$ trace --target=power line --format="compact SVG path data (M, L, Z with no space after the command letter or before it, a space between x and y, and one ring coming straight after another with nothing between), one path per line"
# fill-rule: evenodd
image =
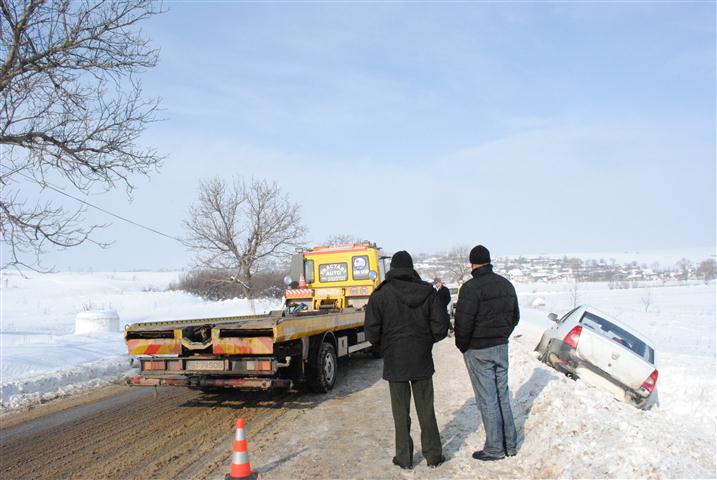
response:
M151 232L178 242L184 245L184 241L176 237L164 233L151 227L146 226L127 218L109 211L80 198L74 196L43 180L41 184L42 186L50 189L58 193L104 213L123 221ZM37 182L36 179L18 171L13 173L21 176L30 181Z

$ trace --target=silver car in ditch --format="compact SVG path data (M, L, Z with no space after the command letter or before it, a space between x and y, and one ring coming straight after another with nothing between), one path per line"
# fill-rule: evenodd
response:
M554 312L547 316L556 324L545 331L536 349L540 354L540 360L573 378L580 378L590 384L608 391L617 398L628 402L639 408L649 408L657 403L657 388L658 372L655 361L655 350L652 342L643 335L624 323L590 306L580 305L559 318Z

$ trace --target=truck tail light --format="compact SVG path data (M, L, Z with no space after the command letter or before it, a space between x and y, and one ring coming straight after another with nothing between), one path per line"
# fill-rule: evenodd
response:
M641 388L651 393L653 390L656 384L658 377L658 371L656 368L651 374L642 384Z
M152 371L165 370L165 361L143 361L142 364L142 370L145 371Z
M565 344L569 345L571 348L576 349L582 331L582 327L578 325L578 326L573 327L563 340Z
M245 364L247 370L262 371L272 371L272 361L246 361Z

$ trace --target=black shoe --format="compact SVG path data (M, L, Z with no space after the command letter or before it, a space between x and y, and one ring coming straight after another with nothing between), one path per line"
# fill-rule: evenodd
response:
M506 455L507 457L511 457L516 456L517 452L518 451L506 451Z
M426 465L430 468L436 468L443 464L446 460L445 456L441 455L440 459L435 463L429 463Z
M485 454L483 450L473 452L472 457L475 459L483 461L494 461L501 460L506 457L503 457L505 456L499 457L492 456Z
M407 465L404 465L399 462L396 457L393 457L392 461L394 465L398 466L402 469L406 470L410 470L413 468L411 464Z

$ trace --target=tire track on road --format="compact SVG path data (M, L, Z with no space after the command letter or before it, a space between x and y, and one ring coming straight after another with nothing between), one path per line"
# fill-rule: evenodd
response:
M235 392L213 395L182 388L160 389L159 397L155 399L151 388L138 394L136 388L127 387L114 396L41 416L34 411L27 422L14 420L11 426L0 430L0 476L5 479L36 478L130 479L135 478L205 478L225 463L230 454L235 418L242 416L252 423L255 434L284 414L284 401L290 394L279 396L262 393Z

